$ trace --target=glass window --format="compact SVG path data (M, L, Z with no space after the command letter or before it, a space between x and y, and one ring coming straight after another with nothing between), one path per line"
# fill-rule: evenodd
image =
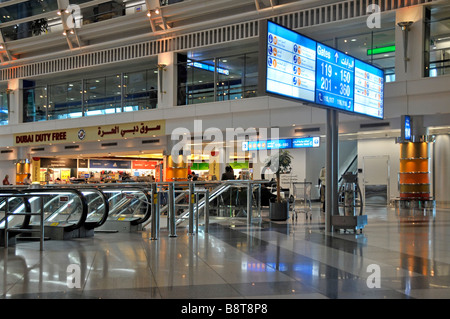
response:
M432 9L431 18L429 23L430 37L429 62L429 76L432 77L448 74L450 74L450 35L449 31L450 21L450 6Z
M186 66L187 75L186 80L186 104L194 104L210 102L214 102L214 60L203 60L199 61L193 60L188 60Z
M8 95L6 92L6 88L7 87L3 88L4 87L0 88L0 125L7 125L9 120L9 111L8 100Z
M85 116L117 113L121 112L121 84L120 75L114 75L105 77L90 79L86 80L84 86L85 104Z
M387 29L372 31L364 34L350 35L343 37L337 38L337 49L358 59L372 64L383 69L385 73L385 79L387 83L395 77L395 30L393 26L392 28L387 28Z
M245 56L234 56L232 57L226 57L218 59L218 63L217 76L218 80L216 84L217 86L217 101L228 100L242 99L243 97L244 80L245 68Z
M124 107L125 111L133 111L145 109L152 109L157 107L157 85L158 73L157 68L153 70L148 70L129 73L124 74Z
M69 83L59 84L49 86L49 96L48 119L55 119L76 118L82 116L82 102L81 81L74 81Z
M245 63L244 94L244 98L256 97L258 93L257 88L258 90L258 54L256 51L255 53L245 54Z
M47 119L47 86L40 86L38 87L31 87L23 89L23 122L32 122L43 121Z
M258 52L234 56L222 57L216 59L202 60L189 60L178 64L178 105L183 105L219 101L240 99L257 96L258 76Z
M4 23L10 21L25 18L44 13L53 11L58 9L57 0L44 0L46 1L38 0L30 0L4 7L0 8L0 22Z

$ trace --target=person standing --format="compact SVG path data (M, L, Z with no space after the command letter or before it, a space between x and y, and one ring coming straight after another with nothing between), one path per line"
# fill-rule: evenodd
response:
M225 173L222 174L221 180L234 180L235 178L234 179L234 174L233 170L231 166L226 166L225 171L226 169Z
M11 185L11 183L9 181L9 175L5 175L5 177L3 181L3 185Z
M325 195L326 179L326 171L325 167L322 167L319 177L320 183L320 198L322 205L322 211L325 212L325 201L326 193Z
M23 183L23 185L30 185L32 184L31 175L32 174L28 173L26 178L24 178Z

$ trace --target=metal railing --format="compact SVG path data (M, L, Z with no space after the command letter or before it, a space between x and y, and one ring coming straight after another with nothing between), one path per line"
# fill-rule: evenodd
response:
M26 233L39 232L40 246L40 250L43 251L44 249L44 197L48 197L53 196L48 194L33 194L32 197L39 197L40 201L40 209L38 213L28 212L21 212L11 213L9 210L9 199L18 197L23 198L27 198L31 195L23 194L0 194L0 197L6 198L5 212L4 241L4 247L8 248L9 232ZM18 216L16 215L31 216L39 216L40 222L38 229L26 228L14 228L10 227L8 222L10 216Z
M188 222L188 234L193 235L198 232L201 215L203 211L204 225L204 232L209 233L210 207L211 202L218 199L223 194L233 188L245 191L246 195L245 206L235 206L236 209L245 209L247 226L253 222L253 206L256 207L257 216L261 217L261 184L268 182L266 181L238 180L230 180L232 181L201 182L191 181L165 182L151 183L152 213L151 219L142 226L150 225L150 239L155 240L159 238L161 212L167 212L167 228L169 233L169 237L177 237L176 230L178 225L187 220ZM177 206L187 208L177 217ZM167 203L163 206L161 194L167 194ZM186 199L187 196L187 205L178 203L181 199ZM257 191L256 202L253 200L255 187Z

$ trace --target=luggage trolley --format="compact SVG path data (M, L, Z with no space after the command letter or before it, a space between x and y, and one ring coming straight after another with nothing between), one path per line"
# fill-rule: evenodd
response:
M308 214L310 220L312 220L311 203L311 194L312 182L293 182L293 195L294 195L292 219L297 219L297 213L305 213L305 218L308 219Z

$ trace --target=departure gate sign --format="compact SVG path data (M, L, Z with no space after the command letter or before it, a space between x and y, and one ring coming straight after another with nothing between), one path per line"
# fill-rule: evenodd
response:
M266 92L286 97L305 101L355 114L368 116L382 119L384 115L384 72L380 69L339 51L272 22L267 21L267 46L266 55L267 59L266 72Z

